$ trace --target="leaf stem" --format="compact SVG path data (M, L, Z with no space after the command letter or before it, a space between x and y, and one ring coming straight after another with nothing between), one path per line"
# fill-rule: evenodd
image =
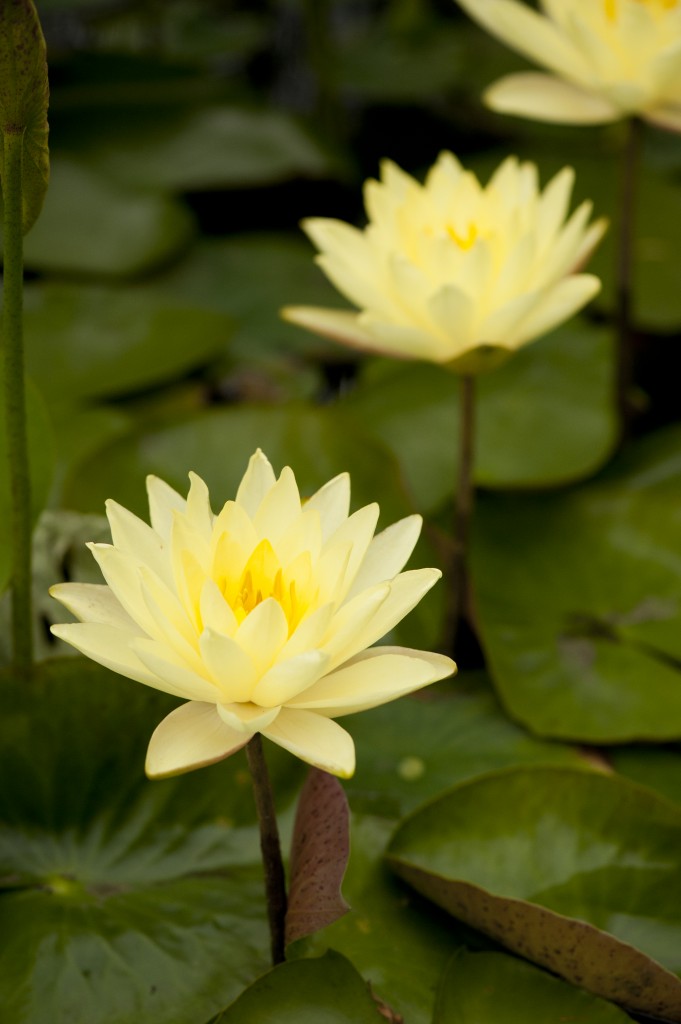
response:
M247 744L246 753L253 784L253 788L260 828L260 843L265 876L265 885L271 942L272 966L285 962L285 923L287 907L287 898L285 878L272 788L260 734L256 733Z
M4 248L2 329L7 443L11 500L12 575L12 646L14 667L23 672L30 671L32 660L31 530L31 507L23 342L23 284L22 170L24 143L24 128L14 130L6 124L3 130L3 149L4 165L2 187L4 208L3 241Z
M460 404L458 477L454 511L454 541L451 568L452 585L449 591L450 599L445 618L447 649L454 654L459 624L466 611L469 585L468 561L470 533L474 503L475 376L463 375L460 379Z
M633 116L627 123L627 133L622 152L619 229L616 260L616 327L618 344L615 389L616 408L619 414L621 438L626 438L635 409L632 397L632 390L634 382L634 334L632 316L632 298L634 243L637 191L643 129L643 121Z

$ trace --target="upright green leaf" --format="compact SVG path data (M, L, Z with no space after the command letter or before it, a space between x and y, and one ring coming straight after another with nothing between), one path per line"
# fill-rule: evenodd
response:
M48 129L47 116L49 89L48 84L45 43L37 13L32 0L0 0L0 127L3 133L24 133L23 180L23 229L26 234L40 214L49 179ZM3 154L0 146L0 181L3 176Z

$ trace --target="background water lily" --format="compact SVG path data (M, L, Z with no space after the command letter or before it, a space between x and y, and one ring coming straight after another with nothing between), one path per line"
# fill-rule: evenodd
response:
M193 473L187 501L156 477L148 480L151 527L111 500L107 509L114 544L90 544L107 584L58 584L50 591L82 621L54 626L54 633L97 662L125 676L188 700L164 719L151 737L146 768L151 777L172 775L218 761L244 746L258 732L311 764L343 777L353 775L355 758L352 738L333 718L374 707L451 674L456 669L449 657L387 645L367 650L411 610L442 575L432 568L401 572L414 547L421 528L421 516L409 516L374 537L379 510L375 503L349 515L350 486L348 474L337 476L302 504L293 472L286 467L277 480L266 456L256 451L235 497L214 517L205 483Z
M603 234L606 225L602 219L590 224L591 202L584 202L569 218L567 214L575 175L569 167L562 170L541 192L535 164L506 158L485 187L448 152L443 152L422 185L390 161L382 162L380 181L368 180L364 194L369 223L363 231L336 219L314 218L303 221L304 229L321 252L316 261L338 289L360 309L361 313L312 307L286 307L284 318L350 346L399 357L429 360L468 374L491 369L513 352L572 316L598 292L601 283L595 276L578 272Z
M504 76L485 92L485 103L497 111L543 120L575 124L602 124L635 114L669 129L681 130L681 6L677 0L540 0L541 14L518 0L457 0L463 9L488 31L525 56L548 69L551 74L525 72Z

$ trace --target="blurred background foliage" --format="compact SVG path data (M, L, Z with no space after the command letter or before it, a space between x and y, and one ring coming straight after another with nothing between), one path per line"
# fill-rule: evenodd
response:
M144 515L144 476L153 471L183 491L190 468L204 476L217 505L231 495L253 450L261 445L277 469L290 463L305 493L344 469L352 473L354 507L379 498L383 525L417 510L429 521L414 564L446 564L456 466L457 380L437 367L360 357L280 321L281 304L343 304L315 265L298 223L303 216L334 216L362 224L361 184L386 156L419 175L447 148L484 176L510 151L538 162L543 183L567 162L577 169L576 201L589 196L613 226L592 264L604 291L583 316L526 349L480 385L476 478L482 490L472 563L477 626L462 637L459 678L425 700L378 709L350 723L358 745L358 775L347 787L355 817L347 894L355 912L300 947L303 954L339 950L311 974L294 962L276 975L280 1020L313 1021L332 1003L341 1023L371 1014L356 968L408 1024L514 1024L521 1020L623 1022L628 1013L500 954L475 906L456 924L424 883L419 896L388 873L381 859L394 825L426 800L442 800L441 816L450 815L448 786L461 786L473 830L452 871L502 898L499 921L519 899L590 923L610 937L602 956L630 941L666 975L667 995L591 989L643 1012L681 1021L681 880L678 865L681 831L681 415L675 357L681 331L681 138L648 130L638 205L635 280L637 414L632 438L619 454L612 396L613 272L622 125L575 130L498 117L480 105L483 86L525 63L471 24L449 0L38 0L50 63L52 179L43 214L26 240L26 334L36 528L36 644L45 661L39 714L8 673L3 762L0 928L11 938L0 954L0 1002L14 1024L205 1024L264 970L266 961L254 833L241 756L184 780L143 781L143 745L168 701L92 666L80 668L46 628L64 615L45 594L56 579L98 579L82 543L107 536L100 514L107 496ZM567 810L554 809L562 875L523 886L479 876L480 839L499 864L518 858L531 866L541 836L535 803L551 808L559 792ZM442 871L439 828L416 821L398 834L400 873ZM443 585L398 629L397 641L428 648L440 642ZM272 990L254 987L221 1018L235 1024L269 1011ZM300 770L275 756L275 780L287 823ZM590 775L605 766L618 769L610 789L593 790ZM7 538L0 536L0 585L8 583ZM8 483L0 469L0 518L6 520ZM493 770L514 795L480 777Z

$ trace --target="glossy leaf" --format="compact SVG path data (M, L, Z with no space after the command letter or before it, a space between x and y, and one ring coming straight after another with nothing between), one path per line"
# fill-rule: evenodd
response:
M561 768L520 768L478 779L458 787L416 812L399 826L388 851L388 861L401 877L450 913L576 985L635 1010L681 1021L681 868L677 855L681 834L681 809L650 791L616 777L595 772Z
M660 793L669 799L681 804L681 747L674 745L666 747L649 747L637 745L628 747L616 748L609 753L609 760L616 771L627 777Z
M286 924L286 945L290 944L331 924L350 910L342 895L341 887L350 854L349 808L342 785L338 779L319 769L311 769L302 790L298 802L291 849Z
M49 163L47 114L49 93L45 44L38 16L32 0L4 0L0 6L0 142L6 132L23 133L22 192L24 233L31 229L41 210L49 180ZM0 145L0 184L3 176L3 153Z
M224 350L229 339L231 323L227 316L160 293L155 287L139 285L134 288L46 284L27 286L25 323L27 362L30 371L45 395L60 403L134 391L166 382L208 362ZM51 358L56 350L60 358Z
M134 1019L150 1024L195 1024L218 1012L267 967L267 939L257 837L248 772L241 754L207 770L164 782L148 782L143 776L144 752L151 730L175 702L139 684L117 677L93 664L72 658L43 665L31 681L1 677L3 704L0 783L0 926L4 939L0 953L0 1005L12 1024L115 1024ZM269 752L282 808L290 803L300 777L292 758Z
M26 240L24 254L27 268L43 272L105 277L125 277L149 271L180 253L193 238L194 221L186 208L167 198L136 192L115 184L74 160L61 157L52 160L50 187L41 218Z
M681 498L681 430L675 427L637 442L598 479L568 493L527 497L483 496L478 504L472 566L480 633L494 682L505 706L514 717L542 735L607 743L641 739L673 739L681 736L681 561L681 523L677 512Z
M191 191L239 186L265 185L300 175L314 177L325 175L329 168L328 159L320 148L290 115L274 110L258 110L233 107L207 107L169 124L161 122L153 128L145 124L143 133L128 129L126 137L83 154L88 164L127 185L160 191Z
M51 423L43 401L34 386L29 382L27 388L28 439L30 467L32 513L34 522L47 502L54 468L54 449ZM2 416L0 420L0 525L0 594L9 582L11 558L11 538L9 534L9 527L11 502L6 433L4 418L4 403L2 403ZM0 395L4 394L4 375L0 367Z
M615 1006L592 996L526 963L500 953L471 953L462 950L452 960L441 982L433 1024L527 1024L528 1020L539 1021L543 1024L564 1024L568 1020L581 1024L626 1024L632 1019Z
M501 369L478 378L476 481L486 487L554 486L592 474L608 457L615 439L615 421L611 402L612 352L608 331L583 324L571 324L517 353ZM420 509L434 510L452 495L456 478L459 378L442 368L423 364L380 363L373 365L346 401L347 407L396 454Z
M381 1018L367 986L350 962L338 953L329 952L318 959L306 959L283 964L259 979L219 1016L215 1024L289 1024L365 1024L380 1024Z

